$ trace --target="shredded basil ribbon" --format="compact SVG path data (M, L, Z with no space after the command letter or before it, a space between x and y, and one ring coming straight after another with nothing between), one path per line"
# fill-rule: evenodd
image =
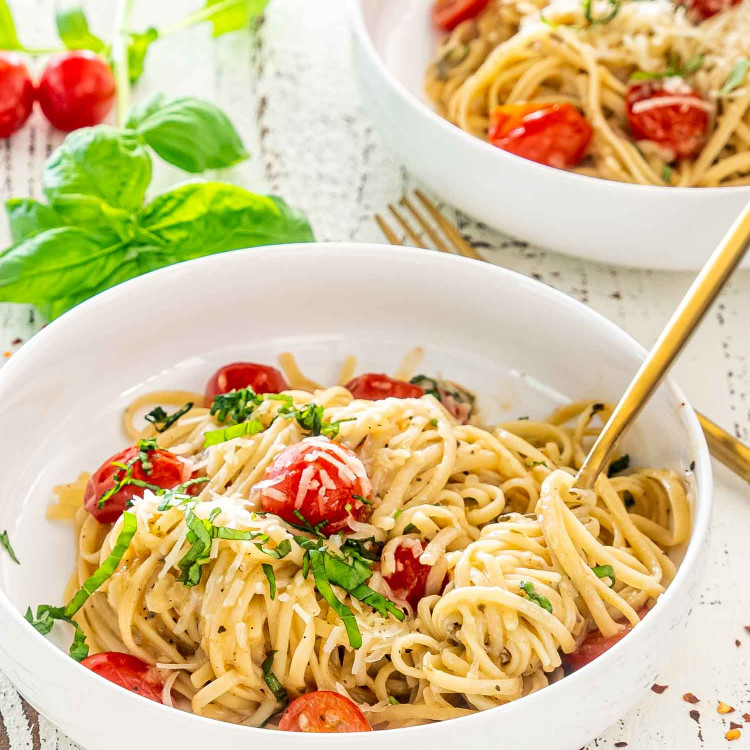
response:
M16 564L20 564L18 559L10 542L7 530L0 534L0 545L4 548L11 558Z
M155 407L152 411L145 415L146 420L154 425L155 430L159 433L163 433L183 416L193 408L194 402L188 402L182 408L170 415L160 406Z
M614 587L616 581L614 568L610 565L601 565L592 567L592 570L598 578L609 578L612 583L609 584L610 588Z
M272 670L275 652L275 650L270 652L262 664L262 669L265 682L279 703L284 707L288 704L288 695L286 690Z
M262 569L269 583L270 598L274 601L276 594L276 581L273 566L267 563L262 563Z
M204 448L219 444L235 438L256 435L265 429L259 420L251 420L220 429L209 431L204 434Z
M533 582L526 582L522 581L520 585L520 589L525 592L528 598L535 603L551 614L553 613L553 609L549 599L539 594L536 590Z

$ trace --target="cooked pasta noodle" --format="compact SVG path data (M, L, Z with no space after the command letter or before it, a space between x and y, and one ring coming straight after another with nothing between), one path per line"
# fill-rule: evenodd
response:
M373 401L355 399L343 386L287 393L298 406L314 402L323 407L325 423L340 423L335 442L354 451L367 469L373 505L367 520L350 520L347 532L323 540L334 554L346 539L372 540L380 553L368 585L407 613L403 620L384 615L338 587L335 594L352 611L363 640L359 648L352 647L342 620L305 573L300 532L278 517L261 513L257 486L279 452L309 435L295 419L275 418L284 401L264 400L252 413L264 430L204 448L204 433L221 427L207 409L197 405L161 434L151 425L136 433L133 415L145 406L201 402L195 393L163 392L142 396L126 411L125 428L132 438L151 438L208 479L191 505L193 514L218 526L267 534L266 547L249 540L214 538L199 582L190 588L179 581L179 562L190 549L185 503L158 510L163 498L147 489L132 503L138 529L117 570L76 615L92 651L124 651L157 666L165 674L164 702L216 719L255 726L274 721L280 704L264 677L263 663L272 655L272 671L291 696L318 689L338 691L356 702L374 728L402 727L461 716L516 700L562 677L563 660L594 627L607 637L618 633L665 590L676 570L666 551L688 539L691 518L683 479L673 471L643 469L598 479L593 492L572 490L573 477L610 407L594 403L570 404L542 423L524 419L490 428L457 422L433 396ZM74 519L79 553L67 593L70 597L111 551L123 522L102 525L80 505L85 478L59 493L67 509L74 491L80 504ZM388 586L400 546L411 548L430 569L423 597L415 609ZM279 559L267 553L287 543L291 550ZM597 576L595 566L611 566L612 578ZM267 568L274 573L273 591Z
M681 186L725 186L750 184L750 88L746 81L747 59L750 54L750 4L741 2L698 23L683 6L668 0L492 0L479 16L465 21L443 37L427 73L426 91L440 114L470 133L487 140L491 114L498 105L532 102L569 103L580 109L594 131L587 158L573 169L579 173L628 183ZM632 137L626 116L628 83L632 75L651 76L674 95L635 104L643 110L671 105L700 108L708 112L708 129L701 151L693 158L680 158L662 143ZM685 99L684 91L699 91L700 99ZM675 138L681 129L675 125Z

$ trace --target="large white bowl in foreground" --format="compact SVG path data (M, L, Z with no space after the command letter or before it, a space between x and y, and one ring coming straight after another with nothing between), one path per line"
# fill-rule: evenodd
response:
M582 176L540 165L500 150L455 127L435 113L424 93L424 76L439 36L429 21L433 0L350 0L356 66L360 74L367 112L392 150L418 176L446 200L494 228L559 252L614 264L657 269L699 269L750 197L750 187L712 188L674 188L632 185Z
M58 603L73 562L74 539L69 524L45 520L53 485L75 477L126 443L120 431L120 411L137 393L169 386L199 391L217 365L241 358L271 363L282 350L293 350L306 373L332 383L345 354L357 354L362 369L394 370L400 358L415 345L426 349L422 371L445 374L476 390L490 418L544 415L554 405L572 397L617 398L645 352L620 329L579 303L539 283L493 266L442 254L373 245L340 244L258 248L185 263L135 279L86 302L40 332L0 372L0 528L8 530L22 564L17 566L0 553L0 667L35 707L88 750L132 750L134 743L146 750L169 747L191 750L219 747L226 750L353 747L350 735L294 735L221 723L163 707L107 683L72 661L67 654L24 622L20 613L30 604ZM442 724L356 736L358 750L441 748L469 745L476 750L575 750L625 713L647 687L677 644L694 595L710 515L711 471L706 446L694 413L671 382L661 387L629 437L627 448L636 463L685 470L694 462L693 531L675 580L642 623L610 651L585 668L549 688L497 709Z

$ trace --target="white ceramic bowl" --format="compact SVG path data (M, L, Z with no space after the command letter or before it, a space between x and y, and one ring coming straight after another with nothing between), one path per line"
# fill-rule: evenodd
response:
M359 72L368 116L372 118L388 145L418 177L451 203L485 223L517 237L560 252L609 263L656 269L699 269L750 197L750 187L716 188L674 188L633 185L582 176L538 164L505 152L459 129L435 113L424 92L424 77L440 34L431 25L430 10L435 0L350 0L356 66Z
M0 529L7 529L22 564L18 567L0 550L0 666L33 706L88 750L177 747L182 750L268 748L351 748L352 737L340 735L294 735L220 723L160 706L109 684L74 662L58 646L32 629L20 616L29 604L58 603L73 563L74 541L70 524L45 520L53 485L73 478L127 443L120 429L121 410L137 393L167 387L200 390L216 366L242 357L271 363L282 350L293 350L306 373L332 383L345 354L357 354L362 369L392 370L413 346L425 346L424 372L444 373L476 390L492 418L544 414L557 403L581 396L615 400L645 354L643 349L617 327L583 305L539 283L493 266L442 254L373 245L338 244L259 248L196 260L137 278L89 300L39 332L0 372ZM637 463L684 470L695 460L696 489L692 536L675 580L643 623L601 658L557 684L506 706L451 722L356 737L359 750L381 750L384 740L394 750L471 744L475 750L497 749L498 737L513 750L575 750L625 713L649 685L678 642L694 593L710 515L711 473L708 451L694 413L671 382L662 386L630 436L627 448Z

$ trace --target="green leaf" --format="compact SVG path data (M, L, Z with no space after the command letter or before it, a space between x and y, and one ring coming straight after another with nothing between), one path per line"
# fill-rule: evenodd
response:
M21 50L22 46L17 35L16 29L12 14L8 4L6 0L0 0L0 49L5 50Z
M269 583L269 590L271 600L275 599L276 591L276 581L273 566L267 563L262 563L262 569Z
M598 578L609 578L611 582L609 583L610 588L614 587L616 582L615 573L613 566L609 565L592 566L592 570Z
M539 594L536 590L533 582L526 582L522 581L520 584L520 589L526 594L527 598L537 604L552 615L553 609L549 599Z
M7 530L0 534L0 546L5 549L8 554L13 562L20 564L18 559L10 542Z
M750 63L746 58L740 57L735 64L721 88L719 92L719 96L726 96L741 84L745 80Z
M161 406L157 406L145 415L145 420L154 425L156 432L160 433L164 432L194 407L193 402L189 402L169 416Z
M65 221L60 214L45 204L30 198L9 199L5 205L7 215L9 220L11 236L14 243L19 243L44 231L65 226Z
M206 0L205 9L215 11L205 19L211 21L213 28L213 35L218 36L231 32L247 28L251 21L260 16L270 0Z
M313 241L313 232L304 215L292 209L280 198L257 195L233 185L218 182L187 183L158 196L142 212L139 223L140 227L148 232L159 251L158 265L151 265L152 269L176 262L236 249L265 245Z
M159 31L155 28L151 27L144 32L129 32L128 55L128 65L130 82L134 83L140 78L143 73L146 55L151 44L159 38Z
M219 444L236 438L254 435L263 431L264 427L260 421L256 420L252 420L247 422L216 430L209 431L204 434L204 448Z
M286 705L288 701L287 691L272 670L273 662L276 651L271 651L262 664L262 668L264 679L266 683L279 703Z
M113 208L131 212L140 208L151 179L151 159L147 150L135 134L107 126L80 129L70 134L48 160L43 173L43 190L47 199L55 210L62 210L62 204L74 197L76 206L87 197L96 199L97 210L102 210L102 202Z
M58 34L67 49L82 50L89 50L98 54L106 51L107 46L103 40L91 33L85 13L80 6L72 6L57 11L55 17Z
M133 108L127 122L127 127L137 132L154 151L166 161L188 172L199 173L211 169L226 168L249 157L241 139L228 117L212 103L192 97L169 98L162 94L156 94L144 103Z

